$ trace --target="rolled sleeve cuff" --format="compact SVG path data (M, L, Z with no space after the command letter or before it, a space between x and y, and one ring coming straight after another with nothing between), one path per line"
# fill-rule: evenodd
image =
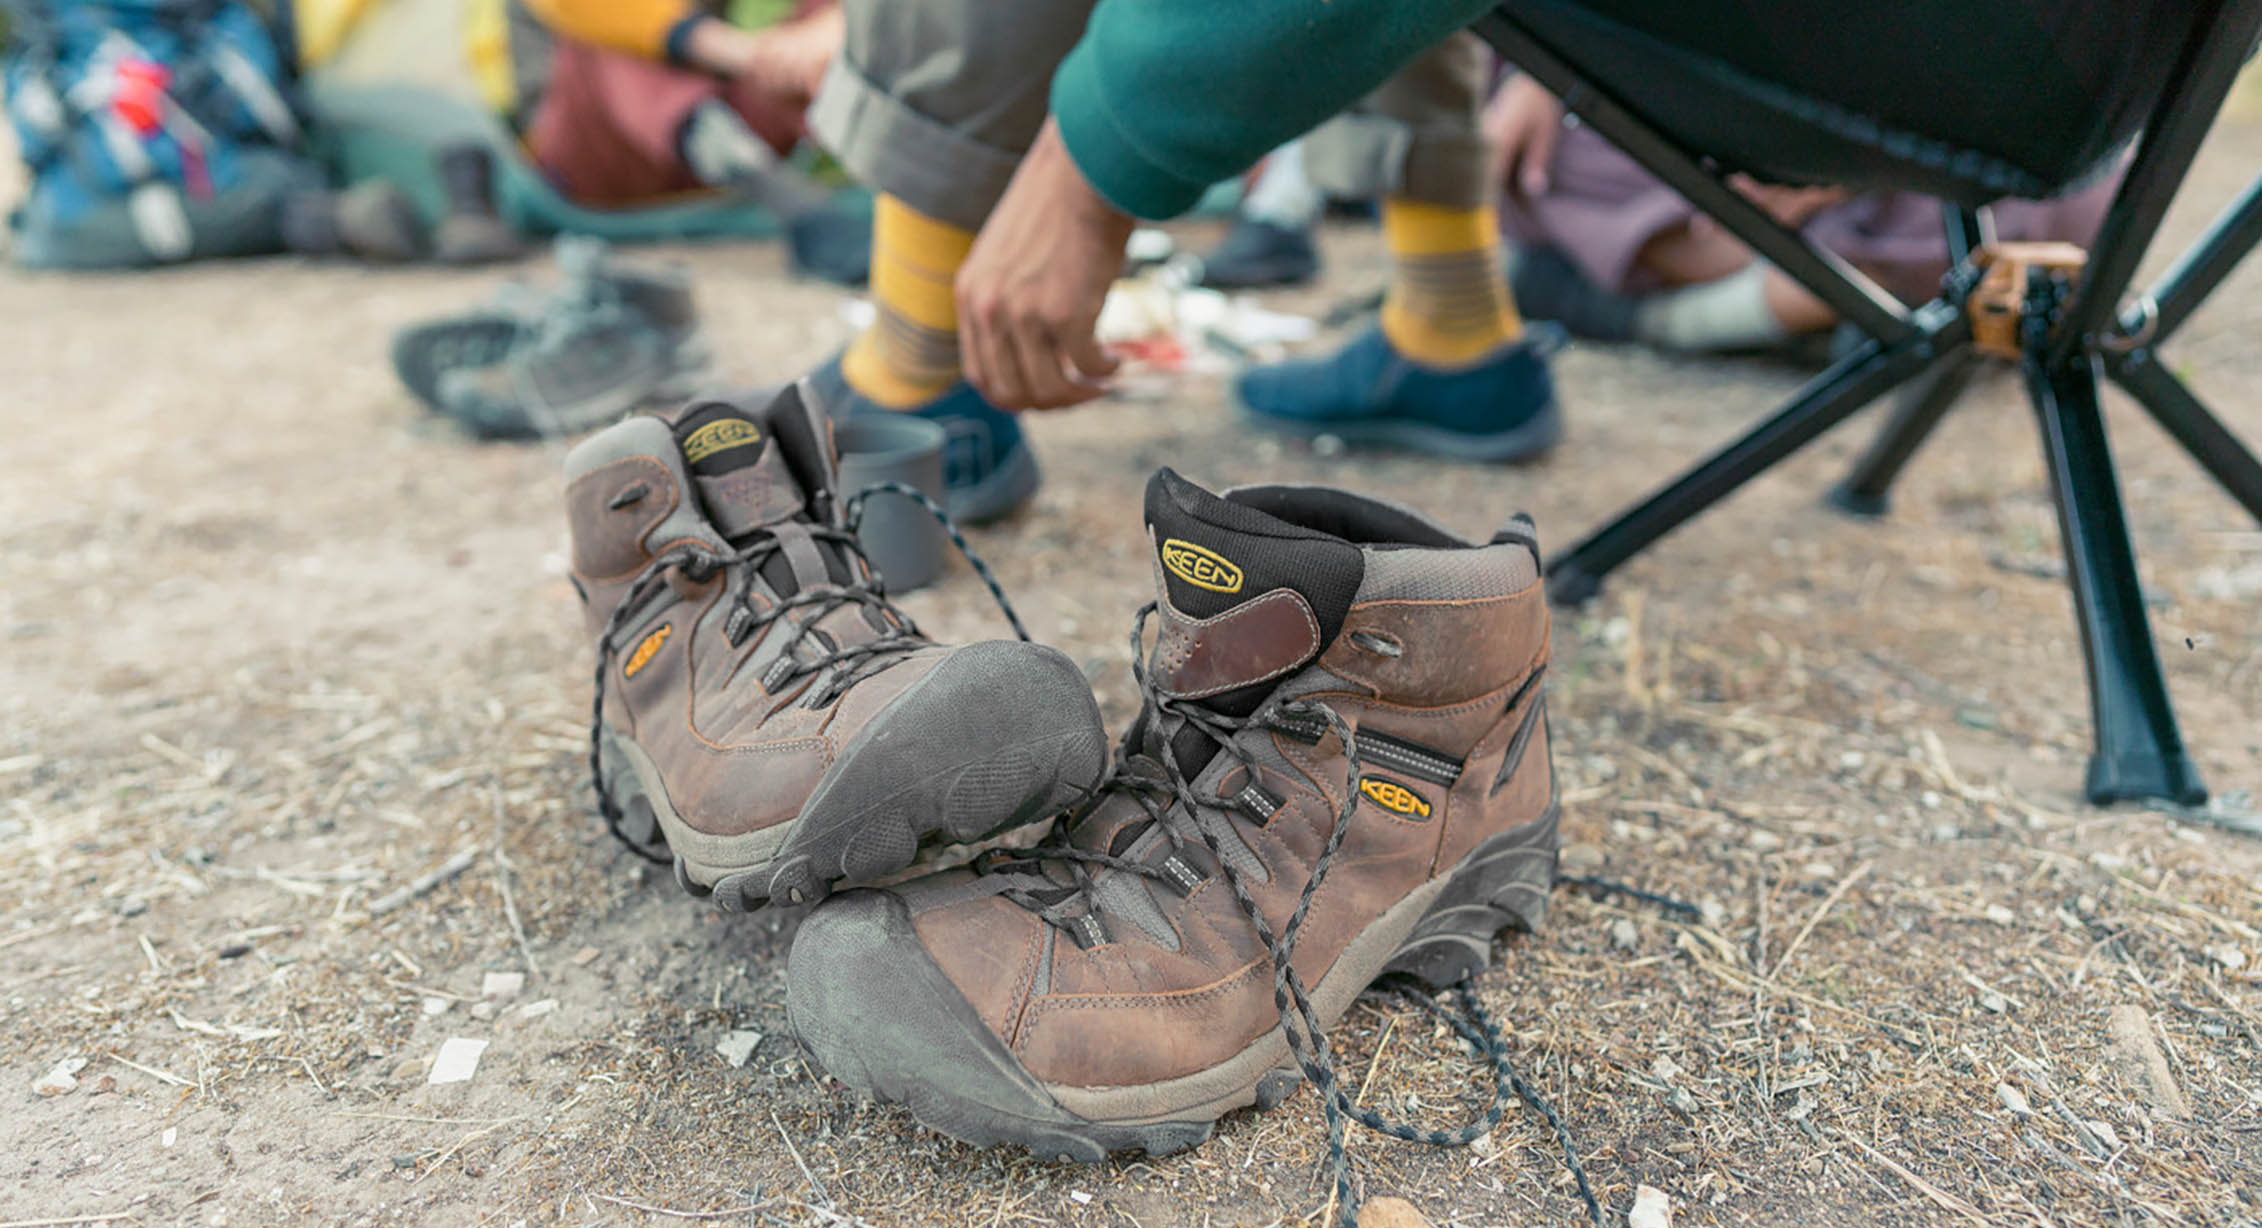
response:
M1169 218L1193 208L1212 185L1209 176L1191 178L1170 168L1141 147L1108 106L1092 57L1081 45L1063 63L1052 82L1051 111L1063 141L1080 172L1093 189L1124 213L1146 219Z

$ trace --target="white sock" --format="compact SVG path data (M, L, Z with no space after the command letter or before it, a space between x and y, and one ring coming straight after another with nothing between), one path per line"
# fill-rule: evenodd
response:
M1744 269L1718 280L1649 296L1637 305L1633 320L1634 336L1647 344L1674 351L1701 352L1760 348L1783 340L1789 334L1766 304L1765 280L1769 266L1756 259Z
M774 150L754 133L737 113L721 102L711 101L699 104L685 123L680 143L682 156L696 178L708 186L720 187L774 168L779 160Z
M1293 230L1308 229L1322 207L1322 196L1305 174L1301 139L1276 150L1266 161L1255 182L1241 202L1241 215Z

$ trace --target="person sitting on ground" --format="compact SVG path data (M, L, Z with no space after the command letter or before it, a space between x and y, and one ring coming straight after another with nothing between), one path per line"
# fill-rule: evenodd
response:
M868 255L865 221L826 209L832 193L784 161L801 140L806 110L841 41L842 19L834 0L735 0L727 4L694 0L527 0L529 10L556 38L547 83L526 121L526 147L545 176L579 204L627 208L703 187L738 191L777 214L787 227L797 268L838 280L860 282Z
M1487 108L1485 122L1508 188L1501 211L1509 234L1520 245L1512 278L1518 301L1533 317L1556 320L1576 335L1607 341L1638 341L1666 350L1700 352L1763 350L1835 327L1838 319L1828 306L1755 254L1589 127L1567 123L1563 105L1533 79L1512 77ZM1851 263L1907 302L1931 299L1949 265L1940 202L1902 191L1853 194L1834 188L1772 186L1738 180L1740 188L1775 217ZM2004 241L2061 240L2085 244L2093 239L2119 177L2113 176L2071 196L2042 202L2005 201L1992 211L1998 234Z

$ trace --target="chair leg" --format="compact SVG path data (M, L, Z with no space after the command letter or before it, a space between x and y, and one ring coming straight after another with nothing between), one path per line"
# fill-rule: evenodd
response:
M2204 801L2207 792L2183 745L2143 603L2134 554L2098 399L2098 373L2094 358L2080 353L2070 362L2049 365L2031 355L2024 368L2040 423L2091 687L2095 749L2088 771L2086 793L2093 803L2158 799L2189 805Z
M1849 473L1827 496L1829 502L1849 515L1878 518L1888 511L1890 488L1906 464L1972 382L1984 360L1968 352L1940 365L1928 377L1912 385L1901 397L1890 418Z
M2170 435L2256 519L2262 521L2262 463L2210 412L2195 394L2159 361L2153 351L2142 351L2108 368L2114 380L2148 411Z
M1587 601L1599 590L1602 579L1619 565L1876 399L1939 361L1932 336L1919 336L1888 346L1873 340L1814 379L1771 417L1555 559L1547 571L1551 600L1567 604ZM1961 352L1960 344L1947 350L1952 355Z

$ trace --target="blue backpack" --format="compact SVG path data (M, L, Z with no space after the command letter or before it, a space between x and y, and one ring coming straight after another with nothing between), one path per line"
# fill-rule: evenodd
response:
M262 161L298 147L301 131L284 91L277 44L260 17L237 0L18 0L7 8L11 37L0 94L31 175L31 190L13 218L26 263L88 264L176 261L212 248L196 232L208 219L242 212L241 198L276 177ZM77 259L51 251L100 232L103 252Z

